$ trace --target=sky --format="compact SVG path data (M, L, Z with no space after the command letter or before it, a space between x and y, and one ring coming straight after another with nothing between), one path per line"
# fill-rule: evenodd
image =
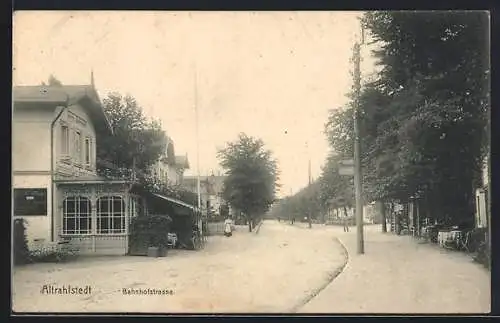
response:
M185 175L195 175L198 169L197 154L199 143L199 171L202 176L221 172L216 155L218 149L235 140L240 132L262 139L277 161L281 174L279 196L289 195L307 185L309 160L312 178L318 178L329 149L324 130L329 110L341 107L349 101L346 96L352 84L351 69L352 47L360 32L358 17L362 13L337 11L229 12L177 11L169 12L69 11L21 12L17 11L13 20L13 85L35 85L47 80L51 73L64 84L90 84L90 75L93 70L96 88L102 100L110 92L132 95L143 108L146 115L161 120L164 130L174 141L176 155L187 154L191 165ZM368 47L362 50L362 74L371 74L374 65ZM196 130L196 107L199 121L198 136Z

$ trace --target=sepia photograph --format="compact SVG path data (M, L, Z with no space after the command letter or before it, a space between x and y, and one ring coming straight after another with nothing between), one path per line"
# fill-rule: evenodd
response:
M486 314L491 312L490 12L478 11L81 11L14 11L12 35L12 121L11 314L259 314Z

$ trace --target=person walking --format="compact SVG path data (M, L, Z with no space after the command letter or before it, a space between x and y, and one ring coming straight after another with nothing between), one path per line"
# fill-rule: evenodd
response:
M348 224L349 219L347 215L345 216L344 217L343 222L343 226L344 232L349 232L349 222Z
M224 234L227 238L228 237L232 236L232 218L231 220L228 216L226 219L224 223Z

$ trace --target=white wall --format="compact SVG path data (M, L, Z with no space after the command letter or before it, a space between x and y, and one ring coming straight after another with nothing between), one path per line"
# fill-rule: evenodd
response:
M50 125L55 115L55 108L44 107L35 109L16 106L13 112L12 135L12 154L13 188L47 188L47 214L38 216L15 216L13 213L13 218L24 218L27 222L26 226L28 242L31 246L34 239L43 239L50 240L51 216L51 200L52 196L51 188L50 163L51 159L50 150Z
M50 171L50 124L54 116L54 109L47 108L37 109L33 109L15 108L13 112L12 137L12 171Z
M24 218L27 222L27 235L28 241L31 245L34 239L43 239L50 241L51 237L52 213L52 184L50 171L51 167L51 151L50 147L51 135L51 124L60 111L61 107L34 107L28 108L16 105L13 112L12 166L13 172L13 188L47 188L47 214L38 216L25 216L19 217L14 215L14 218ZM63 112L54 127L53 149L55 169L57 173L69 176L79 176L95 174L96 158L96 135L94 126L85 110L80 105L73 105ZM84 163L78 164L72 160L68 163L61 163L61 126L65 121L71 129L79 129L82 135L82 160L84 156L85 138L89 137L92 141L91 150L91 164L89 168ZM70 121L68 111L83 119L85 124L79 124ZM72 137L70 131L70 147L72 147Z
M27 222L26 228L27 232L28 243L32 245L34 239L45 239L46 241L50 241L51 223L52 225L51 216L51 197L52 199L51 180L50 175L16 175L13 179L13 188L47 188L47 214L38 216L14 216L14 219L19 218L24 218Z

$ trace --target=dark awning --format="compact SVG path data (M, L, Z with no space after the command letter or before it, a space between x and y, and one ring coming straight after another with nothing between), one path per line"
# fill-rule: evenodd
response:
M187 208L188 208L196 212L197 210L197 208L192 205L186 203L180 200L162 195L154 193L152 193L152 195L177 205L177 206L181 206Z

